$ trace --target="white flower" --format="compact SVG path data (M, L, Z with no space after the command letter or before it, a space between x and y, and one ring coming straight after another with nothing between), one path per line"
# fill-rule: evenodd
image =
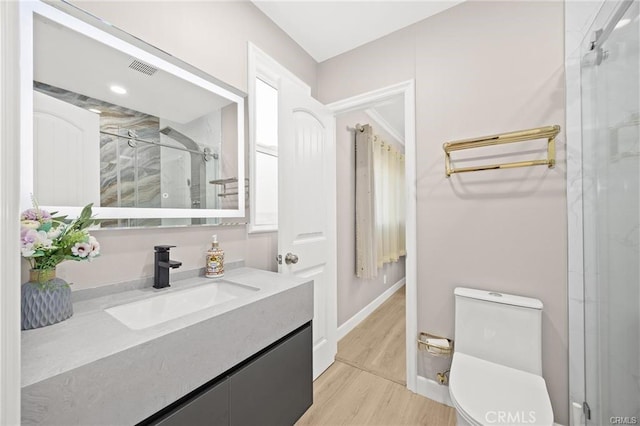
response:
M32 243L28 243L21 248L21 253L23 257L29 257L33 256L34 253L35 255L35 250L33 249L33 245Z
M54 240L60 236L63 230L63 226L59 226L55 228L51 228L47 233L48 238L52 240Z
M40 247L45 248L52 248L53 241L49 238L47 232L43 231L38 231L38 240L37 242Z
M36 230L40 227L40 222L36 220L26 220L26 219L21 221L21 226L24 228Z
M77 243L71 248L72 254L81 258L86 258L89 254L91 251L91 245L88 243L82 242L78 242L80 243Z
M90 235L88 243L91 247L91 252L90 250L89 257L92 258L98 256L100 253L100 245L96 238Z

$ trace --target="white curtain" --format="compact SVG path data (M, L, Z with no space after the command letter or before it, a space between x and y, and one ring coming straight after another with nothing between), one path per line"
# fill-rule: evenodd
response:
M377 278L377 270L385 263L398 261L401 256L405 255L405 196L404 155L391 145L374 135L370 125L366 125L356 132L356 273L359 278Z

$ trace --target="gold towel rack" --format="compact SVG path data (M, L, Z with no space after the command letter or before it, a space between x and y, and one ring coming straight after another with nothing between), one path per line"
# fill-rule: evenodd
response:
M459 173L486 170L525 167L540 165L546 165L550 168L555 167L555 138L560 131L560 125L553 125L531 129L457 141L444 143L443 148L445 152L445 169L447 177L455 173ZM547 138L547 159L516 162L460 168L452 168L451 163L450 152L455 151L497 145L533 140Z

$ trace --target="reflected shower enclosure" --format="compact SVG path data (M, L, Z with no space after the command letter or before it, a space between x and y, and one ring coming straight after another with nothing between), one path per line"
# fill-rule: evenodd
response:
M45 110L45 116L62 114L71 115L94 114L97 118L98 129L89 128L88 132L99 134L99 153L81 151L88 163L98 160L88 157L99 156L99 175L92 178L88 172L87 181L98 180L82 193L82 200L69 200L69 204L93 202L96 206L107 207L180 208L209 209L218 208L220 187L209 182L220 178L220 155L222 140L222 110L214 111L186 123L178 123L34 81L34 103L38 111ZM139 221L138 226L199 224L201 219L144 219ZM47 198L58 200L63 196L38 187L40 202L46 204L50 202ZM105 220L101 226L123 226L122 220ZM75 156L77 149L70 149L67 155ZM37 125L35 130L47 128Z

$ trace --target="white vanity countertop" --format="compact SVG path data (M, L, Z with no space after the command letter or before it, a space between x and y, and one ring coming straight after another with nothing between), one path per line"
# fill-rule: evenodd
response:
M74 315L68 320L46 327L22 332L22 424L40 423L51 424L133 424L142 420L205 383L311 320L313 316L313 283L302 279L250 268L239 268L225 272L224 281L260 288L254 293L140 330L132 330L103 310L113 306L202 285L215 285L215 280L203 282L203 277L185 279L171 283L171 288L159 290L148 288L133 290L74 303Z

